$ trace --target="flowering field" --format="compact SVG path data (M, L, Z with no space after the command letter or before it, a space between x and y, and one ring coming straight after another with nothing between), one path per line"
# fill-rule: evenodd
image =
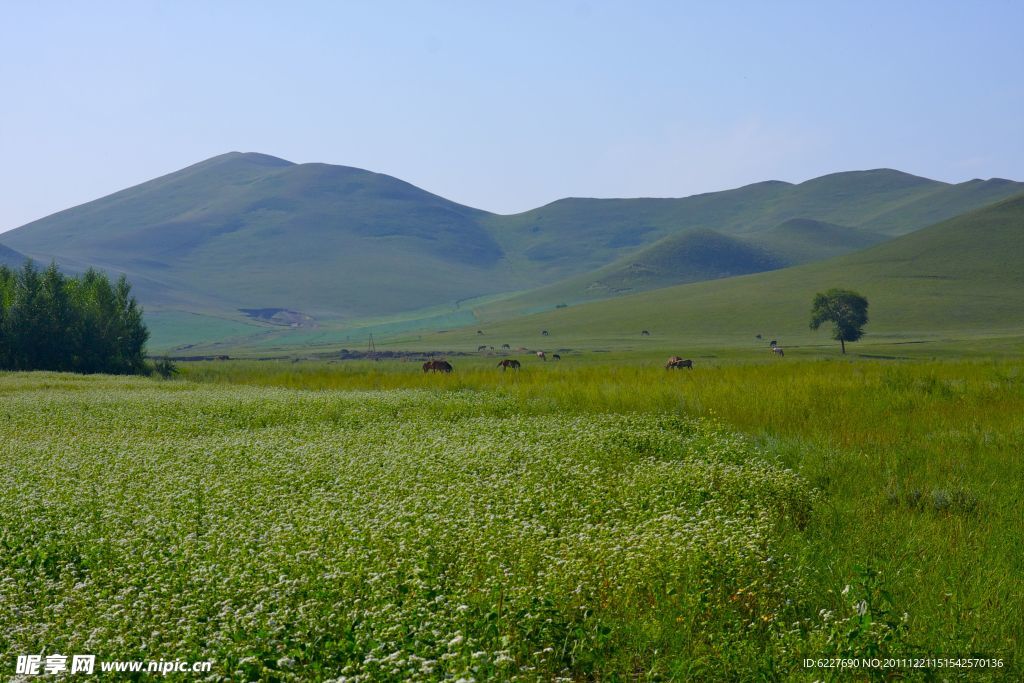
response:
M315 680L520 679L752 677L797 667L790 643L822 637L829 623L805 618L815 601L804 586L801 531L814 516L815 495L807 484L714 423L690 418L647 415L523 416L510 399L485 392L318 392L40 374L0 376L0 488L0 659L10 675L16 655L82 652L113 659L212 659L212 679Z

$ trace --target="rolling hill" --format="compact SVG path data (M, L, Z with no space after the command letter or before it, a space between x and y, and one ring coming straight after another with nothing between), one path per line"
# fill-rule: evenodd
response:
M732 237L701 229L671 235L601 268L547 286L505 297L477 307L477 311L485 316L507 316L545 310L559 306L613 297L681 284L721 279L741 275L775 270L859 250L890 239L884 235L809 219L791 219L777 226L748 237Z
M636 343L640 329L649 329L654 337L676 344L731 345L751 342L757 333L787 344L832 344L827 333L808 330L810 303L815 293L833 287L852 288L870 299L868 339L925 338L946 335L1024 335L1024 227L1024 193L1014 197L856 253L796 267L720 280L682 285L524 316L501 319L502 310L482 308L480 323L490 337L514 343L537 343L537 329L548 329L552 337L544 343L554 345ZM464 332L443 335L449 345L462 338Z
M16 268L22 266L28 257L0 243L0 265Z
M890 239L887 235L863 229L853 228L805 218L793 218L749 238L752 243L760 245L776 254L789 265L794 265L828 258L863 249Z
M828 257L974 209L1024 189L1024 184L992 179L952 185L886 169L833 174L795 185L776 181L680 199L565 199L521 214L502 216L452 202L395 178L355 168L322 164L298 164L263 154L231 152L2 234L5 244L44 263L54 259L71 271L93 266L128 275L146 311L173 326L186 319L201 338L344 327L395 316L405 320L451 320L465 315L464 302L551 286L584 288L579 300L767 269Z
M643 198L631 199L564 199L515 216L489 216L485 220L516 265L526 263L552 280L599 267L666 236L693 230L710 230L731 237L757 237L792 219L806 219L866 231L872 240L880 233L887 237L908 233L1024 191L1024 183L996 180L970 182L952 185L887 169L832 174L797 184L769 181L736 189L676 199ZM820 255L807 253L801 259L821 258L834 255L827 250Z
M320 164L295 164L264 155L235 153L224 155L9 232L4 239L32 254L71 265L90 264L128 274L144 303L155 308L193 305L192 310L230 312L240 308L283 308L326 317L413 309L460 297L463 292L485 293L506 288L509 277L500 267L501 249L477 221L483 212L450 202L393 178L356 169ZM381 273L403 273L403 278L390 280Z
M679 284L711 280L777 269L789 265L790 260L763 246L708 230L695 230L668 236L608 265L543 287L502 298L475 308L478 315L504 317L589 301L615 297Z

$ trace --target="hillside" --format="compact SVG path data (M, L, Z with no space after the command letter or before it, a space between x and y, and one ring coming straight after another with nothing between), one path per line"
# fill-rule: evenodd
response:
M22 266L28 257L0 243L0 265L16 268Z
M676 199L602 199L568 198L515 216L490 216L485 220L515 263L525 263L556 280L566 276L574 268L579 272L597 268L668 235L694 230L710 230L732 237L755 237L793 219L805 219L867 231L871 240L877 241L877 232L889 236L905 234L1024 191L1024 183L991 181L951 185L887 169L830 174L795 185L778 181L763 182L736 189ZM835 255L826 248L821 254L806 252L798 260L811 260Z
M501 317L545 310L561 305L608 298L682 284L726 278L741 275L769 271L849 253L888 240L888 236L809 219L791 219L779 225L751 236L731 237L707 230L697 230L671 235L601 268L548 285L477 306L475 310L484 317Z
M815 293L835 286L857 290L870 300L869 339L924 337L952 334L1024 334L1024 212L1024 193L999 203L864 250L825 261L764 273L673 287L511 319L485 318L478 323L493 337L516 343L525 340L536 344L536 329L550 329L551 343L563 346L635 340L640 329L680 344L744 344L760 334L795 344L830 344L828 333L808 330L809 305ZM445 336L450 344L462 336L449 334Z
M145 304L156 308L196 303L193 309L231 311L241 308L282 308L325 317L386 313L414 309L462 297L468 291L476 295L507 288L518 283L502 266L502 249L478 223L484 212L445 200L394 178L358 169L322 164L295 164L266 155L230 153L8 232L4 240L32 255L74 264L88 263L129 274Z
M553 284L475 307L476 314L484 316L506 316L549 309L557 306L613 297L680 284L710 280L777 269L789 265L789 259L763 246L707 230L696 230L666 237L608 265L587 273L571 277Z
M271 334L278 338L282 330L337 329L400 318L403 328L468 316L464 301L501 297L550 285L556 288L535 302L518 295L518 313L568 300L576 301L774 268L833 256L989 203L1024 188L1020 183L992 180L951 185L887 169L832 174L796 185L775 181L679 199L565 199L518 215L500 216L452 202L390 176L344 166L293 163L267 155L232 152L25 225L2 236L5 244L44 263L54 259L70 271L96 265L114 274L127 273L149 316L159 316L175 341ZM282 311L284 316L252 314L245 311ZM188 330L172 329L182 320L189 321Z
M760 245L778 255L790 265L799 264L829 258L865 248L886 241L889 237L880 233L804 218L793 218L748 239L753 243Z

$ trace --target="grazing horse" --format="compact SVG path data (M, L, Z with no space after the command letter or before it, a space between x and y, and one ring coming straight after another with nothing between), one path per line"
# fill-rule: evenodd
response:
M544 351L537 351L535 355L539 358L544 361L546 361L546 356Z
M549 336L549 334L548 330L542 330L541 334L543 335L541 336Z
M478 352L487 350L487 345L480 345L477 350Z
M774 355L780 356L784 356L784 352L782 347L778 346L775 346L771 348L771 350Z
M514 359L504 359L497 364L497 367L501 367L503 371L510 369L519 370L521 365L519 361Z
M502 344L501 348L504 350L510 350L510 345L506 343L507 344Z
M559 361L561 360L561 356L560 355L556 353L557 354L553 354L552 358L557 361Z
M647 330L642 330L641 335L644 336L650 336L650 332Z
M423 366L423 372L426 373L429 371L438 372L450 373L453 369L452 365L448 362L443 360L432 360L424 363Z
M693 368L693 361L690 359L683 359L678 356L671 356L665 364L665 370L686 368L691 369Z

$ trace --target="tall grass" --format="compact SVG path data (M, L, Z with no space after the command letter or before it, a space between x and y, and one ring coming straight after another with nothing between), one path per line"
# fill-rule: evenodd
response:
M927 652L946 655L1001 654L1023 662L1024 607L1024 519L1024 361L827 361L699 366L692 371L667 372L653 363L628 363L620 359L563 364L531 362L519 373L501 372L486 361L475 359L457 363L451 376L424 375L417 364L396 362L306 363L212 363L188 365L184 374L192 380L323 390L417 388L479 392L481 402L497 391L526 414L631 412L712 415L753 436L766 453L800 473L824 493L825 502L810 530L809 556L818 590L840 604L840 589L854 581L860 567L876 571L891 594L894 608L909 613L911 641Z

